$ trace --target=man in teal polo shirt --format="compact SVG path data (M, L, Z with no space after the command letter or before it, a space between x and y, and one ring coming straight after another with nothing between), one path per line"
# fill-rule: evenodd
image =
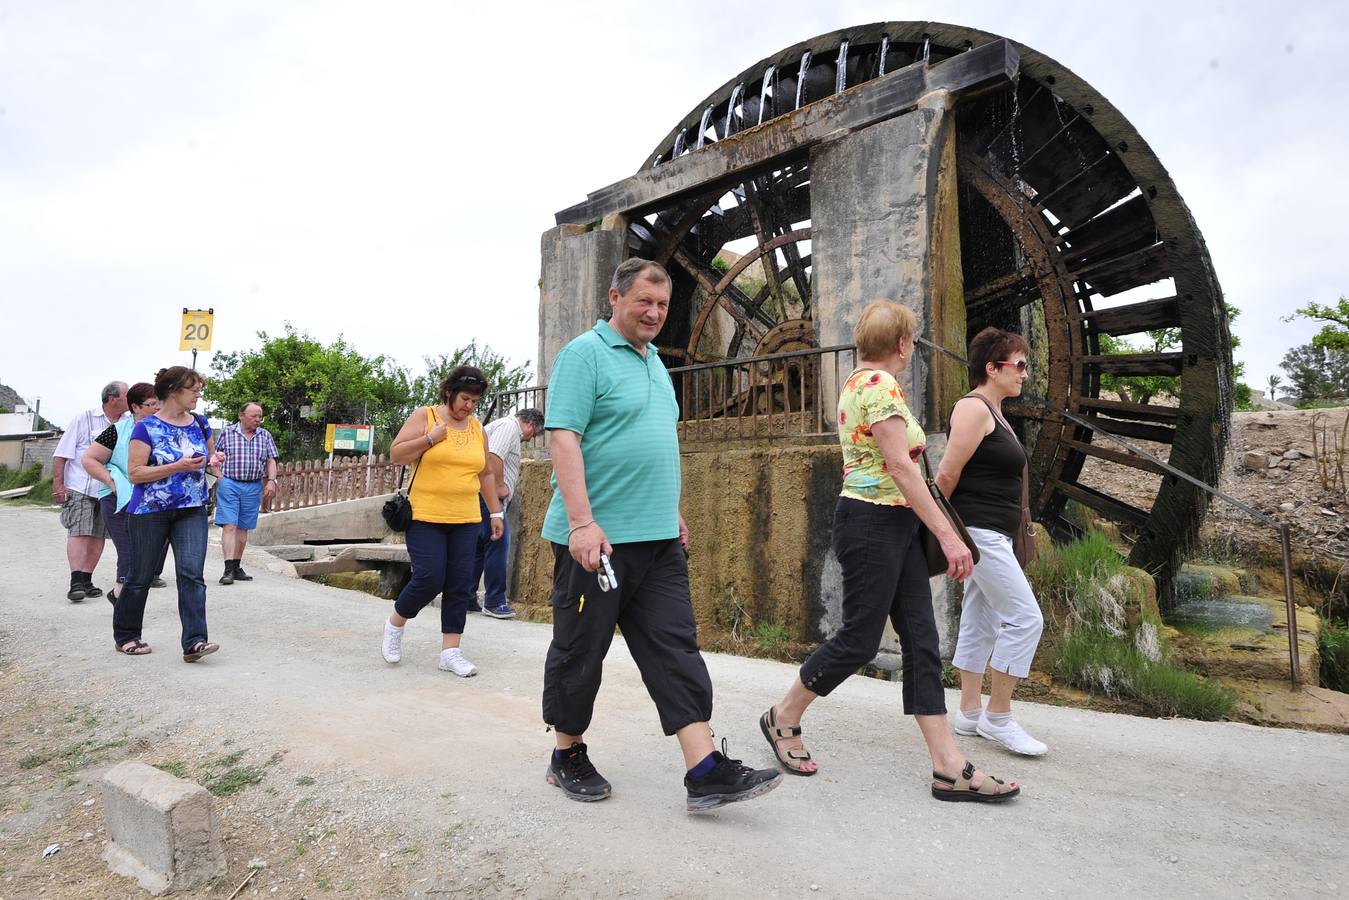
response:
M603 661L618 625L657 709L664 733L677 736L684 756L688 810L703 810L761 795L781 783L779 770L754 770L714 749L711 730L712 687L698 647L687 572L687 532L679 507L681 478L677 426L679 411L671 380L651 341L660 332L668 312L672 281L660 263L631 258L616 269L609 293L613 316L567 344L556 357L549 380L546 421L554 470L554 493L541 533L554 547L553 636L544 671L543 714L557 735L546 778L572 799L590 802L608 797L612 788L590 762L584 738L600 683ZM607 559L617 586L600 587L601 554Z

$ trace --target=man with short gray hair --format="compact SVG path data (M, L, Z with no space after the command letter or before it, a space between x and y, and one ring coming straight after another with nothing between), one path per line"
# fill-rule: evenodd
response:
M276 493L279 451L269 430L261 426L265 411L260 403L248 401L238 409L238 423L224 428L216 439L216 449L224 454L225 460L217 474L215 523L222 529L222 548L224 555L224 571L219 581L222 586L253 579L242 567L242 557L250 531L256 528L261 504Z
M591 762L584 736L591 722L605 658L618 625L655 705L664 734L677 736L684 759L688 810L697 811L758 797L779 786L783 774L775 769L755 770L715 748L709 724L713 702L712 684L698 645L687 568L688 531L680 511L681 479L678 431L679 409L672 380L653 344L668 316L672 286L669 274L658 262L633 258L617 267L608 295L613 315L566 345L555 358L548 384L547 429L556 485L541 534L553 548L552 637L544 668L543 717L556 736L546 778L570 799L585 802L604 800L612 788Z
M67 599L73 602L101 596L103 591L92 584L93 572L101 556L108 532L101 516L98 498L100 484L83 469L82 456L97 436L128 412L126 394L128 386L125 382L113 381L104 386L100 394L101 407L80 413L69 424L56 448L52 462L52 499L62 507L61 523L68 531L67 553L71 574Z
M538 409L528 408L492 421L484 427L487 443L487 466L494 473L502 510L513 500L521 472L521 446L523 441L531 440L543 431L544 417ZM480 496L483 526L480 532L475 559L474 585L482 578L484 590L482 610L486 615L501 619L513 618L515 614L506 595L509 527L503 518L503 531L499 540L493 540L487 506Z

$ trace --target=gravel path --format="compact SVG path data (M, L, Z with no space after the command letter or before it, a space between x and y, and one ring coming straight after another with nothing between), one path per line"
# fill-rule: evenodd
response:
M207 781L222 755L242 750L263 780L221 800L230 874L202 896L227 896L259 853L268 863L241 896L822 896L1341 896L1349 886L1346 823L1349 742L1344 737L1231 724L1147 719L1023 703L1019 718L1053 750L1038 761L1015 758L978 739L961 739L977 764L1023 784L1023 798L999 807L939 804L928 797L925 753L915 727L899 715L899 685L855 677L819 705L807 721L807 740L823 770L814 779L793 778L763 799L695 817L684 812L678 745L665 737L621 639L614 642L590 740L594 761L616 787L610 801L572 804L542 778L551 738L540 720L541 665L549 637L548 626L471 617L463 646L482 674L466 681L437 671L438 630L432 609L409 625L401 666L386 666L377 651L386 601L254 570L256 581L220 588L218 548L208 560L210 634L223 650L193 667L180 662L173 590L153 592L145 634L155 653L134 659L112 653L109 606L103 601L65 602L63 531L48 510L0 507L0 694L5 704L0 815L0 897L53 896L137 896L130 883L100 873L96 778L109 764L127 756L178 764ZM735 755L762 766L771 758L754 721L795 675L791 665L709 654L717 705L713 725ZM4 764L70 739L86 732L107 744L63 777L56 761L25 770ZM49 860L39 860L42 847L58 833L76 843ZM111 547L95 580L111 582Z

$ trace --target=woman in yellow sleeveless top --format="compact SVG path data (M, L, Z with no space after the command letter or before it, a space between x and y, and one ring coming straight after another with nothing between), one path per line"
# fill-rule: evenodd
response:
M400 593L384 629L382 652L387 663L399 663L404 625L441 593L442 647L439 668L465 678L476 674L478 669L463 656L460 645L468 607L475 595L474 564L481 519L480 496L490 511L492 540L498 540L503 532L503 517L494 478L488 466L483 428L473 413L489 384L480 369L462 365L452 370L440 386L441 404L416 409L403 426L389 450L393 463L416 464L409 494L414 518L405 535L411 564L411 579Z

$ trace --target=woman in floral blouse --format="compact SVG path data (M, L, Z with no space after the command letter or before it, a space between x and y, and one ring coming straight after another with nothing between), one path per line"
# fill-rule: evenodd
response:
M114 608L113 630L117 650L128 655L144 655L152 650L141 638L146 596L161 548L167 538L174 554L184 661L192 663L220 648L208 640L205 603L204 561L208 534L206 466L222 466L224 455L215 451L211 430L205 418L193 412L204 387L204 379L189 367L177 366L158 371L154 390L162 405L158 413L138 422L132 432L128 455L129 477L134 487L128 509L133 558L132 573Z
M913 354L917 322L912 310L891 301L874 301L863 312L854 330L859 365L845 382L838 404L838 426L843 455L843 482L833 524L833 548L842 569L842 627L806 660L784 698L761 716L760 727L783 768L794 775L813 775L819 769L802 744L800 722L807 708L817 697L825 696L875 656L888 618L898 634L902 650L904 714L913 716L927 744L932 764L931 795L940 800L1002 801L1018 795L1020 788L977 771L960 751L947 721L938 638L920 529L927 526L937 536L948 561L948 576L963 581L972 571L972 557L930 495L915 463L925 444L925 432L908 407L894 375L906 369Z

